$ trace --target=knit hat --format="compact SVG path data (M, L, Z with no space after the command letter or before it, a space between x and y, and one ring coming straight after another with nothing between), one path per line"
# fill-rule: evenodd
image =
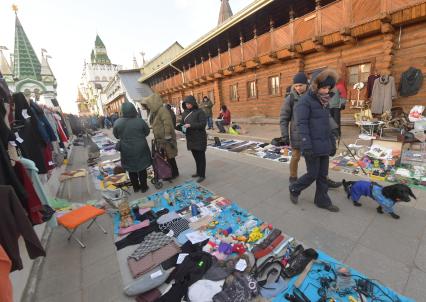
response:
M300 72L296 74L293 78L293 84L303 84L307 85L308 84L308 80L307 77L304 72Z

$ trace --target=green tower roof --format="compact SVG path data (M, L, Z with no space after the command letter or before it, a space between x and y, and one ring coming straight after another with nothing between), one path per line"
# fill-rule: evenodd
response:
M14 57L14 76L20 80L23 79L28 78L36 80L41 80L41 65L29 40L20 22L18 17L16 15L15 26L15 34Z
M96 35L95 43L95 47L92 51L91 56L91 62L94 64L111 64L111 62L107 54L106 48L103 42L99 36L100 35Z

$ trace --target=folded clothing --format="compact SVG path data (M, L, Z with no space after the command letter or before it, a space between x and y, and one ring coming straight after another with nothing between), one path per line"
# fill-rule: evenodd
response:
M165 224L174 220L178 218L180 218L179 214L175 212L168 212L170 213L165 213L165 214L158 217L157 222L160 226L160 224Z
M134 278L138 278L150 270L159 265L164 261L172 257L180 252L180 249L178 245L172 241L172 242L154 251L148 253L143 257L138 260L131 258L128 259L129 270Z
M159 249L164 246L174 241L171 237L167 236L163 233L159 232L153 232L149 234L148 234L138 247L129 257L129 259L132 258L137 261L149 253Z
M116 242L115 243L117 250L119 250L125 247L132 245L140 244L145 238L147 236L151 233L155 231L159 231L158 226L156 223L152 223L147 227L139 229L129 234L129 235L122 239Z
M133 296L138 295L143 293L147 293L148 298L151 294L148 292L156 288L165 282L169 276L172 270L165 270L160 266L155 266L155 268L144 274L140 277L128 285L124 289L124 293L129 296ZM157 296L157 298L162 295L161 294Z
M256 281L251 275L241 274L234 274L235 278L233 280L230 284L225 284L224 289L213 297L213 302L245 302L250 300L258 296L259 292L258 285Z
M161 292L157 289L156 288L149 291L139 295L136 298L136 302L154 302L159 298L161 297Z
M189 287L188 293L188 297L190 302L210 302L213 300L213 296L221 291L225 280L215 281L205 280L203 279L196 282Z
M119 235L125 235L132 232L142 228L150 226L149 225L149 220L145 220L143 221L133 225L126 228L120 228L119 233Z
M159 223L159 229L163 232L167 234L168 232L173 231L173 236L177 238L181 233L189 229L189 223L185 218L179 217L165 223Z

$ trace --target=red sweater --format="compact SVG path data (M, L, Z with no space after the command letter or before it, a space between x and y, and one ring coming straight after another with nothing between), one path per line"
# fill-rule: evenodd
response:
M230 125L231 123L231 114L229 110L228 110L224 112L222 112L220 113L219 118L224 120L224 124L226 125Z

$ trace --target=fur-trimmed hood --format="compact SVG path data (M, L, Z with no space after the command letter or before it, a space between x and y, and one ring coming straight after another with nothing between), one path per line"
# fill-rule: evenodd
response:
M338 79L338 75L336 71L332 69L328 68L324 70L313 74L312 81L310 87L311 91L315 94L317 93L321 82L323 82L329 77L331 77L334 81L334 83L337 83ZM335 84L331 87L332 89L335 85Z

